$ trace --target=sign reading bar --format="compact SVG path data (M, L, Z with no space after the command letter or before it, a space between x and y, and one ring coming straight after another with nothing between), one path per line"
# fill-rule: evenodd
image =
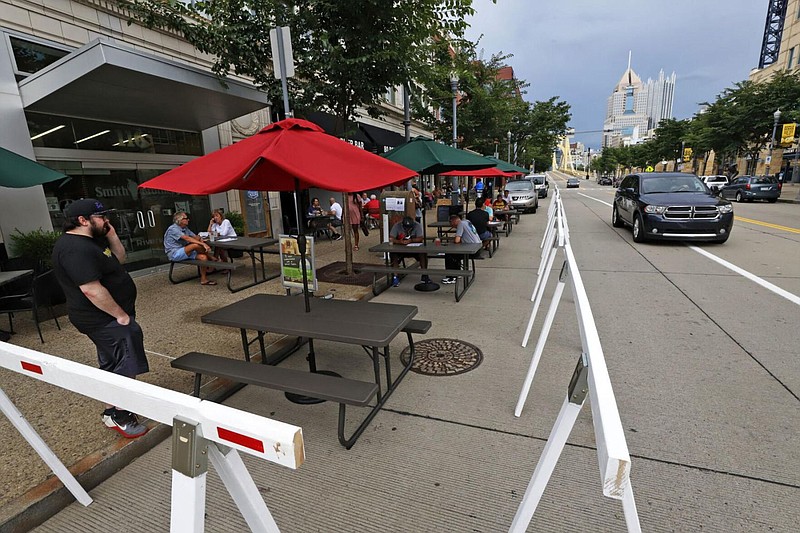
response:
M282 283L285 288L298 288L303 289L303 276L301 258L298 242L296 237L289 235L279 235L281 274ZM309 290L316 291L318 287L315 269L314 244L314 237L306 237L307 244L305 257L306 267L306 274Z

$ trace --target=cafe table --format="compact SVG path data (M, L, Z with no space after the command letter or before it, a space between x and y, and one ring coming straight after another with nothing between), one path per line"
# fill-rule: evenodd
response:
M280 272L267 275L264 259L265 249L275 245L278 241L273 238L251 237L222 237L208 243L218 249L233 250L238 250L248 253L251 259L253 274L253 282L237 288L230 288L231 292L236 292L265 282L280 276ZM258 275L258 269L256 265L256 253L260 254L259 260L261 264L261 276Z
M506 220L502 221L505 223L505 231L507 238L512 231L513 227L513 219L518 219L519 215L517 210L495 210L493 213L495 217L501 216L505 216Z
M33 270L28 269L25 270L0 271L0 287L9 283L16 281L33 274ZM6 342L10 339L11 333L0 329L0 341Z
M428 268L424 269L419 268L415 265L410 267L390 267L387 255L386 272L390 269L399 273L449 276L457 273L457 280L454 286L455 296L457 303L463 297L474 281L476 275L475 256L482 248L482 243L445 243L437 244L433 243L427 244L422 243L407 245L394 244L387 242L370 247L368 251L376 253L392 253L406 255L414 255L425 254L429 260ZM448 255L460 256L460 268L458 272L445 269L430 268L430 259L443 259ZM462 288L458 287L463 284Z
M314 340L330 341L357 347L364 347L372 363L375 382L378 386L377 402L352 438L356 439L381 408L405 376L413 363L415 353L411 334L407 333L409 345L409 359L397 377L393 379L390 362L390 344L402 331L418 312L416 306L330 299L313 298L310 302L310 311L306 312L303 296L287 296L264 294L257 294L216 310L201 317L203 323L236 328L240 330L245 360L250 361L248 330L256 332L260 340L262 363L267 363L262 335L267 332L307 339L309 347L308 360L310 372L318 372ZM384 361L386 389L383 393L380 366L381 357Z

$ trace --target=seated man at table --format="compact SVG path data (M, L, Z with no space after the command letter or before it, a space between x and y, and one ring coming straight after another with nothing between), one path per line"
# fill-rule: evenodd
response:
M395 224L391 229L389 235L389 241L393 244L406 246L412 243L424 243L424 231L422 225L410 217L404 217L401 221ZM391 266L397 267L401 259L408 255L416 258L421 268L427 268L427 255L423 253L419 254L408 254L390 253ZM392 281L392 286L397 287L400 283L399 277L395 274ZM431 281L428 275L423 275L421 279L423 283L430 283Z
M185 212L179 211L173 217L174 223L166 230L163 241L164 250L170 261L198 260L220 261L211 254L211 247L203 241L188 228L189 218ZM200 277L201 285L216 285L216 282L207 280L208 267L200 267Z
M328 214L334 217L328 225L328 229L332 234L332 240L338 240L342 238L342 234L338 233L334 228L342 226L342 207L333 196L329 200L331 208Z
M449 218L451 227L456 229L454 243L459 244L459 243L476 244L482 242L480 237L477 233L471 222L462 220L459 215L455 214ZM445 269L461 269L461 256L445 254ZM442 284L453 284L457 282L457 277L446 277L442 279ZM481 251L479 251L472 257L478 257Z
M492 234L488 227L488 223L490 219L489 213L484 209L482 197L476 198L475 208L466 215L468 221L472 223L483 244L484 249L488 250L491 244Z
M366 215L374 222L373 227L380 227L382 219L380 211L380 203L375 194L371 194L369 200L365 206Z

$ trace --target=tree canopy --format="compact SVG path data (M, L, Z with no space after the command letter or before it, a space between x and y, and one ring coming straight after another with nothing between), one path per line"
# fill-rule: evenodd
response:
M273 78L269 30L277 26L288 26L291 32L296 75L288 81L291 106L299 117L310 111L328 111L346 121L355 117L358 107L378 115L378 103L388 88L425 77L432 64L428 59L437 42L446 39L453 43L461 43L466 26L465 17L473 13L472 0L351 0L344 2L337 0L201 0L191 3L156 0L116 0L131 11L145 25L179 31L195 48L214 57L213 71L221 77L234 73L252 78L255 84L264 90L274 103L282 100L280 81Z

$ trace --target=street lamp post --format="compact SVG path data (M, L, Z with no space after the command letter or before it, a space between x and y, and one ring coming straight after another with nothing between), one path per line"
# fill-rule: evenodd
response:
M452 71L450 77L451 89L453 94L452 103L452 147L457 149L457 95L459 78L456 72ZM458 203L457 201L459 189L458 177L451 177L451 183L454 193L451 198L454 204Z
M453 94L452 103L452 128L453 132L452 141L452 146L457 148L457 94L459 78L455 71L450 75L451 89Z
M531 169L531 173L534 174L535 172L535 159L532 159Z
M766 174L771 176L772 157L775 143L775 139L777 127L780 119L781 113L780 109L778 109L773 113L774 120L772 133L770 145L769 150L769 160L766 167Z
M511 164L511 140L512 134L509 130L507 133L508 148L507 146L507 162Z

